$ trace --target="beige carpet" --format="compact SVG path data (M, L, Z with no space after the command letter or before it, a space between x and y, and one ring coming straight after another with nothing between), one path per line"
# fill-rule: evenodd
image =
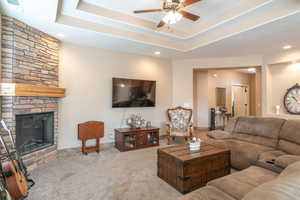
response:
M174 200L182 195L161 179L157 177L157 156L156 152L157 148L151 148L121 153L112 147L102 149L101 154L91 153L87 156L82 155L79 149L72 149L59 152L57 159L39 167L31 172L32 178L36 181L36 185L31 189L28 199L33 200Z

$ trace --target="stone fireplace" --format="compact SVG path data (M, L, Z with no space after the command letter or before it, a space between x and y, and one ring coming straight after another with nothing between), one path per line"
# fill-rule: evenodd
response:
M60 43L57 39L23 23L13 18L6 16L1 16L2 21L1 32L2 36L1 45L2 66L1 71L1 83L23 84L45 86L53 88L58 86L59 45ZM29 168L33 168L42 163L46 162L50 159L56 157L57 149L58 123L58 98L45 95L30 96L25 92L26 95L2 95L1 106L1 116L6 122L16 140L17 146L23 156L24 162Z

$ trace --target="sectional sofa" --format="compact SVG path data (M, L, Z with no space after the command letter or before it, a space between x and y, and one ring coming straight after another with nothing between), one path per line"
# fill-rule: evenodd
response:
M207 143L220 147L230 149L231 151L231 161L232 167L241 170L253 165L257 165L262 166L277 172L281 172L285 167L294 162L300 160L300 120L288 120L276 118L241 117L232 119L226 127L224 131L213 131L208 133L206 140Z
M181 200L258 200L262 199L266 200L270 199L279 200L291 199L292 200L300 199L300 120L288 120L276 118L238 117L229 122L224 131L213 131L208 133L205 141L210 144L223 148L231 149L231 159L232 167L241 171L232 174L209 182L206 187L201 188L189 194L182 197Z

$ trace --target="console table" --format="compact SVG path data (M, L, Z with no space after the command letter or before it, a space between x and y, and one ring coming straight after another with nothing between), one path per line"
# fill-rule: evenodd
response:
M154 127L151 127L147 128L125 128L115 129L115 146L118 150L122 152L127 151L144 148L156 146L159 146L159 128Z

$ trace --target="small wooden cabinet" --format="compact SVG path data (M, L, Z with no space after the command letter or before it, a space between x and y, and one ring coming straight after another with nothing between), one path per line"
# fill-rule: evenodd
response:
M91 151L97 151L99 154L100 150L100 138L104 137L104 122L90 121L84 123L78 124L78 139L82 141L82 152L87 155L88 152ZM91 147L87 147L86 145L86 141L91 139L95 139L96 141L96 145Z
M143 148L151 147L155 146L159 146L159 128L154 127L151 127L147 128L141 128L137 129L131 128L125 128L115 129L115 146L118 150L122 152L127 151Z

